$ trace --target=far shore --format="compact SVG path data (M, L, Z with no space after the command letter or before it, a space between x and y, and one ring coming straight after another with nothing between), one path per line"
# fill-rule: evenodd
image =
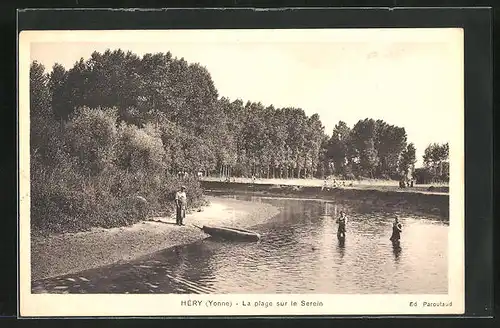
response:
M269 204L261 203L257 206L253 203L244 201L208 196L209 205L186 215L185 226L175 226L175 218L154 217L127 227L121 227L108 229L100 228L95 228L90 231L43 236L31 235L31 277L32 281L83 271L89 269L127 261L171 247L191 243L204 238L208 236L192 225L222 225L245 228L262 223L279 213L279 209Z
M261 196L312 198L327 200L333 200L339 203L343 202L362 206L366 205L373 207L405 211L433 216L445 220L449 220L449 192L418 191L413 188L400 188L392 186L379 186L375 185L356 186L324 187L320 184L313 185L315 181L306 180L300 181L285 181L289 183L271 183L263 178L260 183L230 182L215 180L210 181L204 180L201 184L205 191L215 194L223 193Z
M325 180L313 178L306 178L302 179L296 178L258 178L254 179L250 178L234 177L229 178L209 177L204 177L199 180L206 182L224 182L238 184L275 185L273 186L290 186L332 189L336 188L341 189L354 189L371 190L415 193L434 194L449 194L449 185L446 183L420 184L416 184L412 187L400 188L398 181L392 180L371 179L355 180L327 179L325 184Z

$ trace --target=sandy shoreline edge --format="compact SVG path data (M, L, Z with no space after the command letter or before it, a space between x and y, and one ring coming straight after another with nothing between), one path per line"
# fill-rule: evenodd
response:
M255 204L251 202L211 196L205 198L211 203L200 212L194 212L187 215L185 221L185 227L175 226L175 218L151 218L162 222L143 221L127 227L120 227L108 229L96 228L87 232L83 232L44 236L31 236L31 281L38 280L78 272L97 267L128 261L171 247L191 243L208 236L192 225L225 225L244 228L264 222L279 213L279 208L266 203Z

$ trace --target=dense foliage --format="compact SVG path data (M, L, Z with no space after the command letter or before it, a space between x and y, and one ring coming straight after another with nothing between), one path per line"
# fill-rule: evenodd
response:
M201 190L196 177L199 171L205 175L298 178L336 176L350 179L362 177L396 179L413 172L415 160L415 146L408 143L404 128L391 125L381 120L363 119L350 128L342 121L336 125L331 136L326 135L318 114L307 116L301 108L276 108L256 102L246 102L220 97L206 68L198 64L189 64L183 59L173 58L170 53L146 54L142 58L130 52L108 50L103 53L94 52L88 60L81 59L69 70L56 63L48 75L42 65L33 61L30 72L32 181L32 223L41 227L74 226L79 229L97 225L111 226L138 221L133 213L124 211L131 195L142 195L158 210L167 210L171 194L180 183L187 184L194 204L200 200ZM448 160L439 145L434 145L425 158L426 167L433 172L435 178L444 178L442 166ZM188 172L188 177L180 177L179 172Z

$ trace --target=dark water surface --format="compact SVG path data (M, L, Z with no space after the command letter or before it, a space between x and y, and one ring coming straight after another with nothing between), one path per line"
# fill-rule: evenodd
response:
M258 243L213 241L209 238L194 244L171 248L133 262L100 268L66 276L33 282L33 292L94 293L319 293L342 293L371 294L375 293L428 294L447 293L448 286L447 272L448 224L435 219L400 213L403 226L402 239L399 246L395 246L390 242L391 226L395 213L367 208L354 208L325 201L255 197L233 197L257 202L268 202L281 208L281 213L267 223L250 228L264 235ZM340 210L347 210L349 219L345 243L337 241L335 217Z

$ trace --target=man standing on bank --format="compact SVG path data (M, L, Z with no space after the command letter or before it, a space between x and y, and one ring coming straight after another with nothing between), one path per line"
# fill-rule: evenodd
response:
M186 187L182 186L180 190L176 193L175 197L176 209L176 224L179 225L184 225L183 221L185 217L186 211L187 196L186 195Z

